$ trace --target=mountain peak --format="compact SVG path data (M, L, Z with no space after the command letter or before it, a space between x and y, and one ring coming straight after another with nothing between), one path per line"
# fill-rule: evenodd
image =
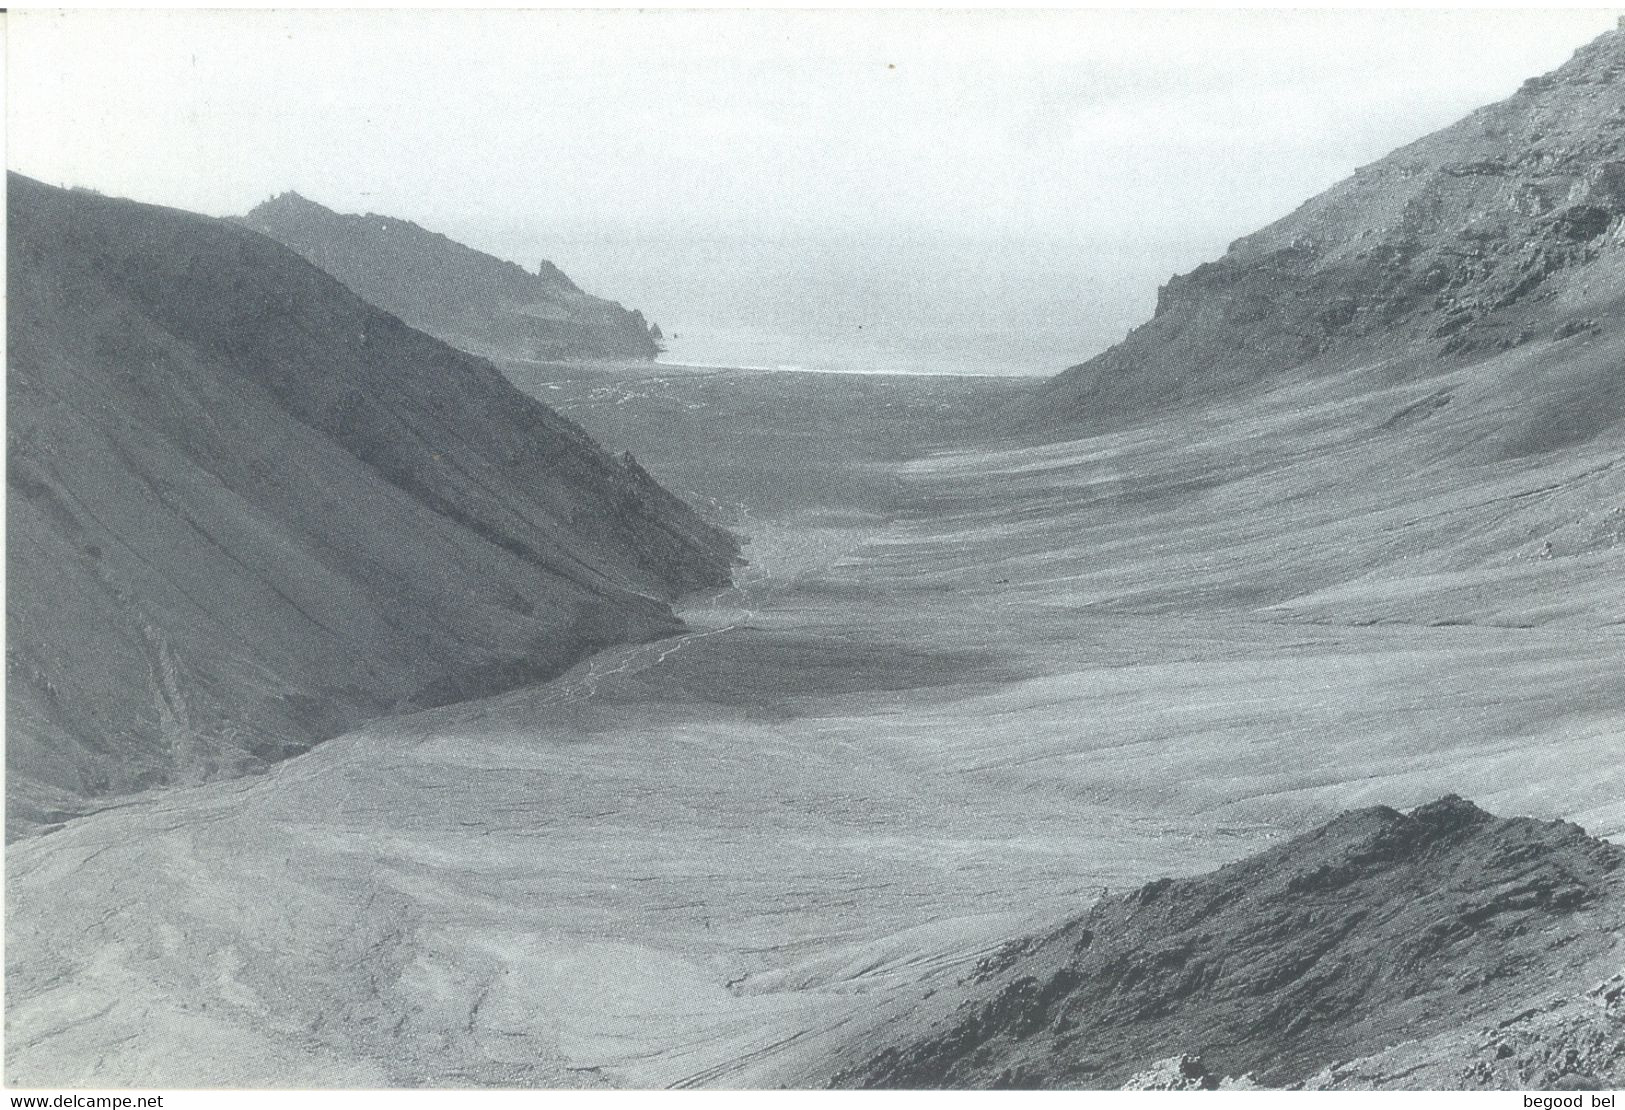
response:
M336 212L294 190L286 190L260 203L249 214L249 220L259 217L263 218L273 214L295 214L336 216Z

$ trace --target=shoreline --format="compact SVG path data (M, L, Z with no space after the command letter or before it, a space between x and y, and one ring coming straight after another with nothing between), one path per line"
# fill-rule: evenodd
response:
M571 370L613 373L652 372L661 370L700 373L732 373L756 375L826 375L830 376L931 378L1011 381L1015 383L1035 383L1051 379L1055 375L1038 372L1018 374L978 373L889 370L830 369L796 366L770 366L615 359L533 359L513 357L494 357L490 360L498 365L509 363L529 366L566 368Z

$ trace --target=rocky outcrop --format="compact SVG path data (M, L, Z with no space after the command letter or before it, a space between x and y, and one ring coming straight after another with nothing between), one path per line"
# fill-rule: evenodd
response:
M951 992L938 992L834 1078L837 1085L887 1087L1116 1087L1129 1082L1217 1086L1222 1076L1253 1076L1265 1087L1302 1083L1337 1061L1354 1060L1397 1044L1487 1027L1513 1028L1533 998L1564 986L1574 994L1625 960L1625 851L1566 823L1497 818L1454 796L1404 814L1381 807L1352 812L1286 844L1201 877L1159 881L1101 902L1047 934L1014 942L985 960ZM1594 1060L1547 1051L1540 1066L1566 1074ZM1151 1067L1146 1063L1196 1051L1201 1062ZM1480 1075L1481 1084L1514 1086L1511 1075L1491 1069ZM1383 1085L1408 1086L1408 1073L1397 1069ZM1625 1052L1617 1037L1606 1052Z
M1533 994L1517 1012L1491 1025L1463 1029L1400 1044L1371 1056L1327 1066L1303 1084L1310 1090L1368 1090L1400 1086L1435 1089L1617 1090L1625 1086L1625 972L1621 971L1581 992L1549 991Z
M349 215L338 213L290 191L258 205L242 222L290 247L372 303L396 315L410 325L462 349L485 356L531 359L652 359L660 352L658 327L647 322L640 312L583 292L551 262L542 261L533 275L515 264L478 251L407 221L373 214Z
M641 470L610 457L571 422L513 388L493 366L407 327L281 245L237 223L53 188L13 175L9 192L8 588L8 823L13 832L49 825L108 795L241 774L295 753L370 716L486 694L553 674L603 645L670 634L678 627L664 599L728 581L737 547Z
M1604 35L1555 72L1527 82L1517 94L1369 165L1273 225L1235 242L1223 257L1173 279L1160 290L1154 318L1111 349L1057 377L1025 414L1030 422L1097 425L1220 391L1230 391L1300 368L1310 372L1423 345L1450 359L1480 357L1524 343L1562 339L1600 327L1598 304L1618 297L1625 270L1625 29Z
M1133 1076L1122 1086L1122 1090L1155 1091L1239 1090L1257 1089L1257 1085L1248 1077L1233 1078L1217 1075L1207 1070L1201 1057L1185 1054L1156 1062L1149 1068Z

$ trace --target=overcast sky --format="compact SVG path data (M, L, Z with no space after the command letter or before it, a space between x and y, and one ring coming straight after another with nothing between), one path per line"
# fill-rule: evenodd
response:
M1161 237L1241 233L1394 146L1509 92L1615 22L1609 10L1568 11L986 12L925 11L295 12L14 12L10 17L10 165L30 175L217 214L237 213L290 186L340 209L372 209L432 222L551 220L564 227L624 227L641 231L812 232L885 230L1088 239L1131 226Z
M1616 23L1611 10L1208 11L369 11L17 12L9 15L9 165L42 179L226 216L291 187L335 209L402 216L528 266L551 257L587 289L642 307L691 346L673 357L801 365L814 343L835 344L830 364L875 363L878 353L840 354L861 320L866 343L911 350L909 365L941 367L1054 370L1106 346L1149 312L1156 287L1387 151L1507 94Z

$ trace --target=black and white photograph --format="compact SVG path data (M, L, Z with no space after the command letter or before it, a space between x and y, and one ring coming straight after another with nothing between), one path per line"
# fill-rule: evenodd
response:
M96 1105L187 1110L233 1092L439 1092L437 1105L490 1092L900 1091L1302 1092L1483 1092L1483 1106L1613 1107L1625 1082L1625 10L1610 8L23 8L6 10L4 1086L11 1092L144 1095Z

